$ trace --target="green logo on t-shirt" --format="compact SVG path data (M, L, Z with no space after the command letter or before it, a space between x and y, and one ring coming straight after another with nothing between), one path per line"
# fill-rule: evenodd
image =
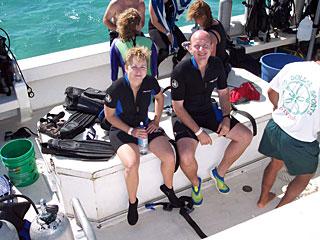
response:
M282 92L283 100L283 107L289 112L293 115L301 115L306 114L311 115L316 110L317 104L317 97L316 93L313 89L311 80L310 82L304 77L300 75L295 75L288 79L284 80L284 87Z

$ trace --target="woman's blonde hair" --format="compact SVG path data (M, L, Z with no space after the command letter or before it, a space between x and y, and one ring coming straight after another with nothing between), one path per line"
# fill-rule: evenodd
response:
M187 18L189 21L195 19L200 18L204 16L206 17L205 25L204 28L206 28L210 27L213 21L213 19L211 9L210 7L205 1L201 0L197 0L191 4L188 10L187 17Z
M119 33L119 37L124 41L127 41L133 39L136 35L137 30L136 30L138 25L139 26L141 20L141 16L137 10L133 8L129 8L120 14L117 20L117 32Z
M148 60L150 56L150 51L145 47L140 46L138 47L134 47L129 49L127 52L125 60L125 63L127 66L132 63L133 58L136 57L138 61L142 61L144 60L148 62Z

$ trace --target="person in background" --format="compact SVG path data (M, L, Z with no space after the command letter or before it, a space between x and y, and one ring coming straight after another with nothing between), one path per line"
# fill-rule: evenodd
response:
M319 143L317 140L320 129L320 83L319 79L320 73L320 59L318 55L315 61L298 62L287 64L273 79L270 83L270 87L268 91L269 98L274 107L272 118L268 123L264 131L259 148L259 152L271 158L271 161L264 171L262 182L260 198L257 203L258 207L262 208L275 198L275 194L271 190L280 169L285 165L289 174L296 177L290 182L284 195L277 206L277 208L294 201L306 187L313 176L317 168L319 159Z
M138 0L134 1L130 0L111 0L108 6L107 7L103 17L103 22L105 26L109 29L109 35L110 47L114 39L118 37L118 33L116 29L117 28L116 26L117 20L120 14L124 11L129 8L133 8L137 9L140 14L141 20L139 25L137 28L138 34L143 36L142 29L144 27L145 17L145 5L143 0Z
M187 51L183 48L181 44L187 40L184 35L179 28L175 23L179 17L190 4L191 0L183 0L179 1L171 0L150 0L149 5L149 12L150 16L149 27L149 34L152 40L154 41L158 48L158 66L166 58L170 55L168 54L176 53L173 59L173 65L175 66L186 55Z
M124 174L129 198L129 205L127 219L130 225L136 224L138 220L138 213L137 208L138 204L137 191L139 180L139 176L138 172L140 161L139 147L137 146L138 138L148 138L149 146L150 151L161 160L161 171L163 178L164 184L160 186L161 191L165 193L171 203L175 206L179 206L180 202L173 190L173 177L175 165L175 159L173 151L163 129L159 128L159 124L164 104L164 98L157 80L153 77L147 75L147 61L150 53L145 47L136 47L128 50L126 55L125 64L126 72L125 76L112 83L112 84L107 90L104 109L106 118L112 125L109 132L110 141L118 156L122 162L125 168ZM148 120L148 108L153 94L155 101L155 115L153 120ZM143 122L147 129L144 129L139 127L139 122Z
M143 36L138 35L141 18L138 10L133 8L129 8L123 12L118 16L117 25L117 30L119 33L119 37L114 40L111 46L110 52L111 74L111 78L114 82L118 77L118 71L120 66L124 75L125 71L125 58L127 51L131 48L138 46L143 46L151 51L151 56L148 60L147 70L147 74L154 77L157 76L157 50L155 45L151 39Z
M225 194L231 192L224 180L224 176L231 165L238 159L248 146L252 139L252 135L251 131L232 116L230 115L231 107L229 100L229 91L227 87L227 79L221 59L211 55L213 45L211 37L209 33L203 30L198 30L192 34L188 49L192 56L191 59L184 60L177 65L173 71L171 77L171 86L172 104L176 117L173 118L173 128L180 158L180 166L182 170L193 185L191 195L193 200L196 205L201 205L203 198L201 191L201 178L197 176L198 165L195 156L196 149L199 142L202 145L212 144L212 139L203 128L209 129L231 140L225 151L222 159L218 166L210 170L210 174L215 183L217 190L221 193ZM211 100L212 92L216 87L222 112L213 105Z
M231 66L229 62L229 56L226 50L228 37L223 26L219 20L213 18L211 10L209 5L205 1L201 0L197 0L191 4L188 10L187 17L188 20L194 20L196 24L200 25L200 28L210 33L210 34L214 47L212 47L211 56L216 56L222 60L227 76L231 69Z

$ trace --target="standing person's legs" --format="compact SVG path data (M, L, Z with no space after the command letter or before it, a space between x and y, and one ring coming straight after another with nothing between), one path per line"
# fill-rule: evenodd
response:
M275 158L272 158L271 162L267 166L264 171L262 183L261 187L261 191L259 199L257 203L258 208L262 208L264 207L271 201L276 197L275 193L271 192L270 191L276 179L276 177L280 169L283 167L284 163L283 161Z
M258 203L258 207L264 207L267 203L273 199L275 195L270 192L270 190L275 180L277 173L281 168L285 164L289 174L295 176L296 176L289 184L286 192L277 207L282 206L294 200L305 188L315 172L317 168L319 159L319 141L308 142L300 141L290 136L284 131L271 119L268 123L266 127L260 143L259 150L264 155L273 157L272 161L265 170L262 184L261 195ZM279 160L283 160L283 162Z
M173 34L176 38L179 49L178 48L177 56L176 58L178 62L181 61L188 51L182 47L182 43L188 40L186 38L180 29L175 25L173 28Z
M295 200L307 186L314 174L303 174L305 175L300 175L295 177L289 184L288 186L285 194L278 205L277 204L277 208L282 206Z
M138 200L136 196L137 194L137 190L139 181L138 168L139 170L140 156L138 145L131 143L128 144L125 144L119 147L117 151L117 154L122 162L125 168L124 173L127 190L129 198L129 205L128 214L127 218L130 225L135 225L138 220L138 214L137 210Z
M169 56L169 49L170 43L167 36L161 32L156 29L149 29L149 33L150 37L154 42L156 45L158 49L158 59L157 61L159 66L162 61Z

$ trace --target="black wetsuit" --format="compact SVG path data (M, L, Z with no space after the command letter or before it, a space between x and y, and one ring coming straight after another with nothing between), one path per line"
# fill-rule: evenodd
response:
M221 119L218 119L214 110L211 98L212 91L216 88L219 90L227 88L227 79L222 62L219 57L210 57L204 77L202 78L201 73L194 59L193 58L180 62L173 71L171 77L171 87L172 100L179 101L184 100L183 106L186 110L200 127L204 127L216 132L220 123ZM198 140L194 133L188 128L177 118L174 118L173 128L176 140L185 137L190 137ZM234 117L231 118L230 129L238 123L238 122Z
M158 67L162 61L166 58L167 58L170 52L169 48L171 44L167 36L163 33L158 30L151 22L151 20L150 19L148 24L149 28L149 32L150 38L154 41L157 46L159 50L158 55ZM183 42L187 41L187 40L184 35L179 28L174 23L173 25L172 29L172 33L175 37L179 48L177 54L176 60L181 61L184 56L185 56L187 52L181 45ZM165 7L166 17L167 21L170 22L175 21L174 10L174 6L172 0L169 0L169 1L165 3Z
M114 42L114 39L118 38L119 34L118 32L113 30L109 30L109 42L111 47L113 40Z
M229 56L226 50L227 44L227 35L223 26L220 21L216 20L219 23L217 24L213 24L208 28L204 29L204 30L213 34L217 39L216 52L216 56L220 58L222 61L226 69L226 73L229 73L230 69L231 69L229 65ZM216 33L217 32L220 36L220 41Z
M148 76L144 78L136 97L136 100L134 100L134 96L128 80L126 76L113 82L111 86L107 89L107 93L105 99L105 105L110 108L116 109L116 115L124 122L128 125L133 128L138 127L140 122L144 122L144 126L148 126L148 108L152 98L151 99L152 95L157 95L161 90L159 85L157 81L154 77ZM137 143L137 138L134 137L121 130L111 126L109 134L110 140L112 145L116 151L122 145L128 143ZM150 143L154 138L159 136L164 135L164 131L160 129L148 135L148 139Z

